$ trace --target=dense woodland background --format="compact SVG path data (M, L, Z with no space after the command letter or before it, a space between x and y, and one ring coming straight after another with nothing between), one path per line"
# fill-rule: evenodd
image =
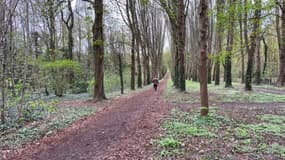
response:
M186 91L185 80L201 81L201 97L202 115L206 115L208 111L208 102L207 83L229 87L233 87L232 82L245 83L245 90L252 91L252 84L259 84L263 83L284 86L285 78L285 1L279 0L159 0L112 0L108 1L98 0L1 0L0 5L0 99L1 124L20 123L31 120L35 113L41 114L52 112L55 101L45 101L54 95L61 97L67 94L76 94L89 92L93 97L94 102L107 98L105 93L119 91L123 94L125 89L134 90L150 84L153 77L163 78L169 70L175 87L182 91Z

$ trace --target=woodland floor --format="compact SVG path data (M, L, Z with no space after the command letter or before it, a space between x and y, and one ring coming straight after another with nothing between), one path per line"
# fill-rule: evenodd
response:
M30 159L39 160L89 160L93 159L104 160L116 160L120 159L124 160L147 159L152 159L149 157L154 157L155 152L154 147L151 143L151 139L159 136L159 129L161 121L169 114L170 108L167 103L163 100L163 93L168 82L164 81L159 86L158 91L154 92L152 88L134 94L130 96L116 99L100 104L103 109L85 119L77 121L74 124L52 136L46 137L38 141L26 146L22 149L9 155L4 159L9 159L13 160L18 159L26 160ZM83 103L91 103L89 102L76 102L76 103L85 106L87 105ZM70 104L64 104L67 106Z
M236 85L235 89L224 89L223 86L217 87L213 85L209 86L210 101L211 109L210 116L204 119L199 117L199 85L196 83L187 84L187 92L181 93L171 87L171 83L165 80L160 83L157 93L150 88L133 94L129 96L113 99L96 105L99 110L95 114L77 121L65 129L27 145L20 149L3 154L2 159L16 160L20 159L25 160L158 160L156 159L174 160L179 159L184 160L210 160L214 159L235 160L257 160L261 159L272 160L279 160L285 159L285 95L285 90L266 86L259 87L255 87L255 92L245 93L241 85ZM79 101L73 101L64 103L64 106L88 106L93 105L91 102Z

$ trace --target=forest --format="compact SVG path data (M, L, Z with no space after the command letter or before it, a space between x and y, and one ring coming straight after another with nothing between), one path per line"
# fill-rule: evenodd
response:
M99 159L194 159L269 159L276 160L285 158L285 31L285 0L66 0L0 0L0 159ZM159 79L157 90L152 89L155 79Z

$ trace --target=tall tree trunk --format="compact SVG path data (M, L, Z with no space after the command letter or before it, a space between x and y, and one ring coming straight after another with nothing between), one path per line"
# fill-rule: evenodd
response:
M69 0L67 1L68 11L69 13L67 19L64 18L64 15L62 10L61 13L61 18L65 25L68 31L68 52L66 58L70 60L73 60L73 49L74 43L73 36L74 20L74 14L72 9L71 0ZM74 79L74 73L71 71L69 74L69 79L70 83L73 83Z
M179 68L179 60L178 56L179 58L178 43L178 38L176 24L173 24L172 30L172 34L173 46L174 44L173 50L174 54L172 55L174 60L174 76L173 83L176 88L179 88L179 79L180 75Z
M54 1L55 0L47 0L48 10L48 21L49 37L50 35L49 40L49 49L48 54L49 52L48 58L49 60L54 61L56 60L56 52L55 54L56 46L56 39L55 41L56 36L55 19Z
M26 11L24 26L25 29L23 30L25 31L24 34L26 34L25 39L25 58L23 76L22 87L20 93L20 101L18 105L18 117L19 119L23 117L23 111L25 100L25 92L27 88L26 84L28 79L27 80L28 68L28 63L29 53L31 53L30 32L30 28L29 23L30 25L30 21L29 16L30 18L29 9L29 4L30 3L26 2L26 6L25 7Z
M243 22L244 26L243 30L245 31L243 32L244 38L244 42L246 54L250 55L249 54L249 49L250 51L249 47L249 43L250 45L248 38L248 10L247 5L248 7L248 1L246 0L244 0L244 9L243 7L244 11L244 18ZM246 77L244 77L244 82L246 79ZM245 73L244 74L245 76Z
M283 86L285 85L285 7L284 9L285 5L285 1L283 0L281 5L282 5L281 12L282 10L281 21L282 19L281 26L282 26L281 29L282 29L281 32L281 37L280 41L281 45L280 62L280 71L278 81L278 85Z
M186 90L185 73L185 49L186 31L186 26L185 19L186 21L185 9L185 5L183 0L179 0L178 2L177 0L177 10L178 8L177 15L178 33L178 48L178 56L179 80L179 87L181 91L185 91Z
M172 72L172 79L175 87L183 91L185 90L185 60L185 39L186 37L185 32L186 28L185 17L185 10L187 10L187 8L185 8L184 0L175 1L171 1L159 0L159 1L161 5L167 13L171 28L172 48L172 58L174 59L173 63L174 62L173 66L174 74Z
M150 64L150 59L148 54L146 58L146 61L147 65L146 63L147 66L146 70L147 68L146 72L147 70L147 84L150 84L151 82L151 77Z
M219 85L220 83L220 54L222 50L223 28L225 27L223 27L221 14L223 13L225 1L223 0L218 0L216 4L217 4L217 22L216 43L216 54L217 56L215 60L215 85Z
M200 82L200 89L201 105L202 109L201 110L201 116L205 116L208 115L209 111L208 102L208 96L207 79L208 81L207 75L208 77L207 68L207 62L208 58L207 54L207 50L208 32L208 4L207 0L201 0L200 5L200 11L199 15L200 25L200 37L199 41L200 55L199 74Z
M267 65L268 59L268 46L264 37L263 35L262 38L262 39L264 47L264 59L263 72L263 76L265 76L266 72Z
M93 55L94 53L95 69L95 82L93 100L96 101L100 101L106 98L104 90L104 41L104 33L103 28L104 30L103 17L104 9L103 4L103 0L95 0L93 6L95 14L95 19L93 27L93 38L94 50Z
M135 48L134 50L135 44L135 38L133 34L132 38L131 47L131 90L135 90Z
M5 50L6 43L6 39L2 33L4 32L2 26L0 29L0 58L0 72L0 84L1 98L0 105L1 123L4 124L5 122L5 105L6 101L5 96L6 93L5 92L6 84L5 86L6 68L6 63L7 55ZM2 0L0 3L0 9L3 9L0 14L0 24L4 24L5 18L5 13L4 4Z
M283 54L282 53L281 49L282 45L281 35L280 22L280 10L278 5L277 4L275 11L276 9L276 14L275 12L276 16L276 31L278 43L279 51L279 55Z
M261 59L260 46L261 48L260 44L261 46L260 42L261 44L260 40L261 42L260 36L257 36L256 41L256 52L255 50L256 54L256 76L255 83L258 85L262 84L261 83Z
M245 81L245 64L244 49L243 31L243 13L241 13L243 12L239 13L239 20L240 36L240 41L241 57L241 83L243 84ZM240 2L240 6L243 6L243 4L241 0Z
M208 28L209 28L209 32L208 45L208 53L209 55L212 54L212 48L213 48L212 46L213 42L214 26L214 18L213 16L209 16L210 18L209 22L210 24ZM213 61L210 59L208 59L208 84L211 84L212 82L212 71ZM209 9L211 10L213 8L213 4L212 0L209 1L210 5Z
M231 11L232 10L236 10L231 8L232 7L236 8L235 7L235 0L230 0L230 2L229 7L230 5L229 25L227 41L227 49L226 47L227 54L225 58L225 75L226 81L225 87L232 87L232 53L234 41L234 28L235 22L234 20L235 16L235 12Z
M261 0L255 0L255 6L257 7L255 10L253 24L253 30L250 36L250 40L251 44L248 54L248 58L247 69L246 75L245 90L247 91L251 91L252 89L252 79L253 67L254 55L256 47L256 42L257 36L259 33L260 22L261 10Z
M139 33L137 33L136 38L136 44L137 60L137 68L138 72L137 75L138 73L137 78L137 86L138 88L142 88L142 72L141 65L140 50L140 37ZM138 30L137 32L139 32Z
M118 56L119 68L120 81L121 87L121 94L124 94L124 88L123 73L123 67L122 60L122 56L119 52L117 55Z

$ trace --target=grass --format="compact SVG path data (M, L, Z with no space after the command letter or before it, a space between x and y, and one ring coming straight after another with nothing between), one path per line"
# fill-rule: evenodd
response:
M14 122L8 123L4 125L0 125L0 130L6 130L0 133L0 148L11 149L17 148L23 144L28 143L41 138L52 134L59 130L67 127L77 120L84 117L88 116L96 112L96 107L92 106L63 107L58 106L54 112L44 115L38 119L25 124L18 124ZM56 100L60 102L66 101L83 100L81 101L89 100L92 96L88 93L83 93L79 94L66 94L62 97L56 97L53 95L41 97L41 101L48 103ZM106 83L106 93L109 99L121 95L119 91L120 88L118 76L113 74L107 74L105 81ZM131 93L138 92L146 88L142 88L135 91L131 91L128 89L125 90L126 96ZM11 107L11 111L15 109L15 107ZM129 87L126 83L125 87ZM127 81L124 82L127 83L129 82ZM151 86L147 86L147 88Z
M173 82L170 80L169 79L166 91L164 95L167 100L171 102L180 102L191 103L195 103L199 102L197 98L193 96L188 96L190 95L186 93L188 92L181 93L178 89L175 89L174 85L173 87ZM192 83L186 83L187 88L193 86L197 85L198 84ZM197 86L196 87L197 89Z
M279 154L281 157L285 158L285 146L280 145L277 143L275 143L271 145L271 151L274 153Z
M67 108L62 108L58 109L56 113L54 113L53 118L48 120L43 120L39 122L35 122L30 124L26 126L23 126L17 129L13 129L8 132L2 132L0 138L0 148L16 148L24 144L54 133L55 132L60 129L62 129L70 125L77 120L83 117L85 117L94 113L95 113L96 109L93 107L70 108L69 108L65 107Z
M249 106L247 107L240 107L241 113L237 108L231 110L229 105L222 107L210 107L210 112L208 116L202 117L199 115L200 109L191 107L186 111L179 109L172 110L171 117L164 121L161 127L164 131L163 135L157 140L158 159L192 159L215 159L225 160L228 159L280 159L285 158L285 135L285 109L279 108L277 113L276 110L258 108L252 103L268 103L268 107L272 107L270 103L285 102L285 97L277 94L266 93L244 92L242 86L235 84L235 88L226 89L222 86L209 85L210 98L210 102L220 102L221 105L228 102L235 102L236 106L240 102ZM188 104L190 107L192 103L199 101L199 87L198 83L187 81L187 94L181 93L172 87L170 82L165 95L166 99L171 102ZM172 143L160 143L166 141ZM183 108L183 106L177 105Z
M271 93L258 92L260 93L252 92L245 92L244 90L244 86L240 84L236 83L234 83L232 88L226 88L222 85L217 86L213 84L209 84L208 87L209 93L211 96L209 97L211 101L218 102L229 102L260 103L269 103L284 102L285 104L285 96ZM173 82L169 81L167 90L165 94L166 99L171 102L180 102L192 104L190 103L196 103L200 101L199 96L199 90L200 84L197 82L190 81L186 81L186 91L188 92L180 92L173 87ZM271 87L271 89L276 89L276 87ZM259 88L263 86L258 86ZM267 85L266 87L270 89Z
M269 122L275 124L284 124L285 122L285 116L274 115L270 114L266 114L261 116L260 115L260 119L263 121Z
M227 155L235 156L233 153L254 155L262 158L264 155L269 154L276 157L280 156L284 157L285 153L284 151L285 147L278 144L271 145L271 140L266 140L267 135L274 137L279 136L276 140L280 139L284 140L283 136L285 133L285 127L281 124L275 124L269 121L256 124L240 124L237 122L226 117L219 115L216 108L212 108L209 116L204 117L200 117L197 110L186 112L176 109L172 110L172 116L164 122L162 126L164 133L161 138L157 140L158 148L160 150L159 155L161 158L178 159L182 159L189 154L195 154L199 157L209 157L214 156L219 158L217 159L223 159L223 152L208 152L206 155L199 153L204 150L214 150L222 144L227 144ZM275 117L270 115L267 115L259 118L264 120L264 117ZM197 150L186 147L190 145ZM225 148L220 148L218 149L222 150Z

